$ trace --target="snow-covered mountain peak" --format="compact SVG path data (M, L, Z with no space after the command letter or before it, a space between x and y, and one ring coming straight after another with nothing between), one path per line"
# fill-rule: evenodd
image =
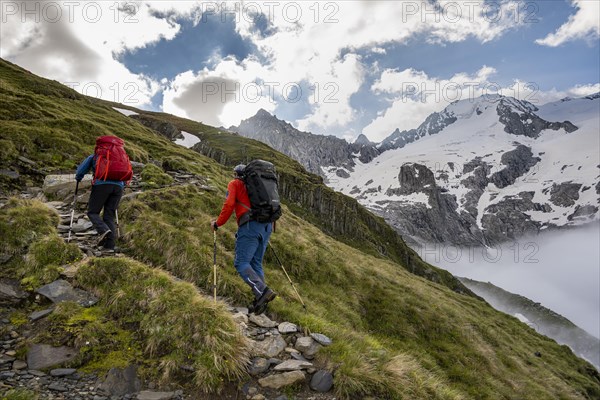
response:
M452 115L459 119L467 119L473 116L481 115L485 110L496 107L497 103L501 100L502 96L498 95L486 95L473 99L466 99L453 102L441 112L441 114Z
M337 166L324 169L331 187L354 197L367 207L383 216L404 235L417 241L445 241L461 244L494 243L536 233L543 229L582 224L599 217L600 175L598 160L600 121L600 95L550 103L539 107L529 102L505 96L486 97L455 102L439 113L432 113L418 128L407 131L397 130L377 146L381 154L366 163L358 163L352 170Z

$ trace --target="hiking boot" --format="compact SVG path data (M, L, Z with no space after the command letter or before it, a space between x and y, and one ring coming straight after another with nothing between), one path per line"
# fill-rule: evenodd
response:
M120 253L120 248L116 247L112 248L103 247L99 250L104 254L113 254Z
M275 292L269 288L266 288L261 297L253 303L253 312L255 315L259 315L265 312L267 308L268 303L277 297Z
M113 232L110 230L108 230L102 233L101 233L97 240L96 244L98 247L103 246L106 241L108 238L108 236Z
M256 308L256 300L254 300L248 307L248 313L250 314L255 312Z

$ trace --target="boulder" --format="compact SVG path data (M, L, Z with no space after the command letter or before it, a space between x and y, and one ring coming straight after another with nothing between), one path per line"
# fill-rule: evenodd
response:
M91 306L97 303L98 299L92 294L82 290L73 288L70 283L64 280L58 280L43 286L37 289L36 292L48 298L54 303L59 303L67 301L72 301L76 302L82 306L87 307Z
M122 396L139 392L141 388L141 383L137 375L137 368L135 365L131 365L124 369L114 368L110 369L103 383L99 387L100 390L112 396Z
M8 177L9 179L13 179L14 180L19 179L20 175L17 171L10 170L6 169L0 169L0 175Z
M64 200L71 202L75 191L76 183L74 174L64 174L62 175L47 175L44 180L43 189L44 194L49 198ZM79 191L82 192L87 189L91 188L92 177L88 173L79 184Z
M43 344L33 344L29 350L27 356L27 362L29 369L36 370L44 369L63 364L73 360L78 354L77 350L69 347L55 347Z
M4 303L9 304L15 304L28 297L28 294L21 289L20 284L17 280L9 279L0 279L0 304Z

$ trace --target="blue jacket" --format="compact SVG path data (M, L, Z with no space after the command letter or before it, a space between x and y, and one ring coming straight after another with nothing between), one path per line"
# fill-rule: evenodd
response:
M87 173L91 171L94 172L96 168L95 163L95 159L94 155L91 155L85 159L78 167L76 173L76 179L79 183ZM93 185L97 185L110 184L118 185L124 188L125 182L121 181L104 180L96 179L93 181Z

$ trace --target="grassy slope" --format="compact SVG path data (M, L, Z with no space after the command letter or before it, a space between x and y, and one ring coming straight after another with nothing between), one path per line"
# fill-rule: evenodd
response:
M172 124L180 130L192 133L201 138L201 143L194 149L214 159L220 163L231 167L258 158L270 161L277 165L280 181L280 191L285 202L294 212L332 236L341 241L375 256L394 260L413 273L444 284L459 292L472 293L450 274L423 262L413 250L408 247L400 236L381 218L369 212L354 199L332 190L324 185L321 177L307 172L299 163L258 141L227 133L201 123L163 113L149 112L130 108L151 119ZM99 103L122 107L122 105L101 101Z
M597 372L588 364L574 356L569 349L539 335L513 318L496 311L478 299L455 293L447 287L416 276L399 267L395 255L387 259L371 251L373 246L355 245L356 238L343 243L304 219L312 212L290 202L272 242L309 306L305 313L294 298L289 284L269 255L266 268L270 283L282 295L273 303L273 311L281 317L334 337L334 344L319 355L335 370L336 390L344 397L370 395L379 398L432 399L487 399L596 398L600 393L600 382ZM127 245L134 256L148 265L162 268L205 289L210 287L212 233L207 229L209 220L218 213L229 171L212 160L177 146L100 102L93 102L55 84L24 73L19 69L0 60L0 90L4 100L0 106L0 140L10 151L2 159L3 167L14 164L17 155L21 154L51 169L70 169L92 149L95 137L100 134L116 133L124 138L134 159L140 161L172 159L176 157L188 170L207 176L220 191L213 193L186 186L149 191L122 206L122 223L127 233ZM220 293L238 301L248 301L248 291L231 266L235 227L231 223L219 230ZM234 148L239 137L220 135L211 127L212 133L202 139L228 142ZM273 151L283 173L294 174L294 162ZM312 177L296 171L300 179L317 186ZM104 268L117 268L108 260ZM94 281L80 280L94 288ZM184 130L196 133L192 125ZM371 228L365 224L364 233Z

